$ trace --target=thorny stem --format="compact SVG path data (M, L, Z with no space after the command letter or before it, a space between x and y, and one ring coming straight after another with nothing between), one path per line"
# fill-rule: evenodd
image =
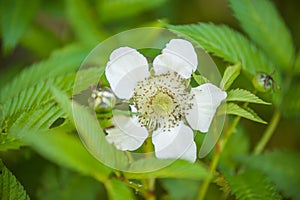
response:
M280 120L281 114L279 110L277 109L276 109L273 115L269 125L265 131L262 137L258 143L257 144L254 150L254 154L257 155L261 153L272 136Z
M240 120L240 118L238 115L234 120L232 124L227 130L225 133L224 138L216 144L215 153L212 161L209 168L210 168L211 175L212 174L214 174L218 164L220 157L221 153L226 145L227 142L230 137L234 131ZM200 189L197 200L202 200L204 199L211 181L212 181L213 177L214 176L208 176L204 181Z

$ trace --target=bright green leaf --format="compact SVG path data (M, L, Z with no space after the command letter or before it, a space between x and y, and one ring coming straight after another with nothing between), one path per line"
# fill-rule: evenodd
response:
M1 12L0 21L1 26L3 41L3 47L5 53L9 53L17 44L19 40L23 34L26 30L31 21L35 15L39 4L39 0L30 0L32 1L20 0L13 1L9 0L0 0L0 14Z
M201 85L205 83L208 83L210 81L208 79L201 75L198 75L194 73L192 75L194 79L198 85Z
M225 71L220 84L220 88L224 90L226 90L231 86L235 79L239 76L241 68L241 64L239 63L238 63L235 65L227 67Z
M259 117L255 112L248 107L247 108L243 108L239 106L236 104L232 103L228 103L226 107L226 114L230 114L240 116L247 119L257 122L265 124L267 124L267 122L266 122Z
M165 160L153 158L148 159L143 159L135 162L130 166L129 170L134 172L132 173L125 173L126 177L134 179L139 178L181 178L201 180L209 176L210 174L208 170L202 165L198 163L191 163L187 161L183 160L177 160L173 162L170 160ZM159 169L155 171L152 169Z
M229 62L234 63L241 62L243 69L253 75L260 71L267 73L272 73L276 67L273 63L266 58L264 53L261 51L244 36L241 34L226 26L222 25L218 26L213 24L207 24L203 23L191 25L185 25L175 26L164 23L165 26L176 33L177 33L188 39L191 39L197 42L201 47L210 52L224 59Z
M117 150L113 145L109 144L105 138L105 135L98 122L97 118L91 114L89 109L80 105L75 102L71 102L67 96L56 88L52 86L51 90L54 97L60 105L64 110L69 118L74 120L74 122L82 140L87 148L93 153L93 155L109 166L120 169L124 169L127 165L128 160L124 153L124 152Z
M241 162L250 167L254 168L263 172L274 182L277 189L283 191L284 196L289 197L293 199L299 199L300 195L299 187L300 183L300 176L299 172L300 160L300 152L276 151L273 152L267 152L261 155L241 156L236 158Z
M270 103L264 101L259 98L255 95L248 91L243 89L241 89L237 88L239 89L234 89L229 91L227 94L226 102L227 101L236 101L245 102L261 104L270 105Z
M90 154L82 144L80 140L74 136L60 132L55 131L41 132L28 129L21 129L23 137L22 140L31 146L35 150L43 156L48 159L60 165L71 169L79 172L83 174L91 176L99 181L105 181L113 170L104 165ZM18 131L16 134L21 133Z
M28 200L30 199L23 187L13 174L5 167L1 160L0 161L0 194L1 200Z
M111 179L105 182L105 186L107 190L109 199L112 200L127 200L131 199L133 200L135 199L131 190L127 187L125 183L124 183L119 180L115 179Z
M264 174L259 171L251 170L247 170L242 173L242 174L230 176L231 175L226 175L226 179L228 182L232 192L236 197L239 200L280 200L281 198L275 189L274 185Z
M291 67L291 62L293 58L295 53L291 35L288 29L283 20L277 11L274 5L268 0L231 0L230 3L236 17L239 21L242 27L245 31L265 52L268 56L274 60L274 62L279 64L283 69L290 70L292 66Z

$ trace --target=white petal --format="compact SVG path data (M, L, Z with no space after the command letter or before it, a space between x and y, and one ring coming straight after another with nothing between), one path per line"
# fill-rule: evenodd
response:
M147 132L146 128L142 127L138 124L137 118L133 118L126 116L121 115L117 115L113 117L113 122L115 126L116 127L108 129L105 131L109 134L105 137L109 143L114 144L116 148L123 151L128 150L135 150L139 148L143 143L148 136L148 132Z
M195 95L195 96L192 101L193 105L191 110L188 110L186 118L191 127L195 130L199 130L202 132L207 132L209 128L216 111L217 107L221 104L221 101L225 99L227 95L227 93L223 91L219 88L210 83L207 83L191 89L191 93Z
M184 78L190 78L192 73L196 70L198 64L197 55L193 46L191 43L185 40L179 39L173 39L165 46L167 47L162 50L162 54L157 56L154 60L153 63L153 67L157 75L166 73L169 71L174 71L181 75Z
M180 125L176 127L171 129L170 131L162 132L162 131L158 133L156 132L155 131L152 139L153 145L154 143L156 157L162 159L175 159L179 158L187 160L193 162L196 160L196 145L194 141L194 135L192 130L187 126L182 123Z
M110 60L107 64L105 71L106 77L110 84L111 88L116 95L118 97L122 99L130 99L133 95L134 89L136 86L138 81L140 81L144 79L150 75L148 68L148 63L146 58L136 50L128 47L120 47L112 52L110 56Z

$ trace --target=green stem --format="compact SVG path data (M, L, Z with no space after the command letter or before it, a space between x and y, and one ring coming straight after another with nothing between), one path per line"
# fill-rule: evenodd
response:
M216 144L215 153L212 161L210 165L210 171L212 175L215 173L218 163L220 159L221 153L226 145L229 139L234 131L240 120L240 118L238 115L234 120L231 126L229 127L225 133L224 138ZM209 186L213 178L213 176L208 176L204 181L200 189L197 200L202 200L204 199L207 192Z
M155 191L155 178L149 178L147 183L148 193L147 193L144 195L145 199L150 200L155 200L156 198L154 193ZM144 149L143 148L145 154L146 152L146 155L149 155L149 153L153 152L153 147L151 137L148 137L146 141L145 140Z
M281 114L279 110L277 109L276 109L273 115L269 125L265 131L262 137L256 146L254 150L254 154L257 155L261 153L272 136L280 120Z

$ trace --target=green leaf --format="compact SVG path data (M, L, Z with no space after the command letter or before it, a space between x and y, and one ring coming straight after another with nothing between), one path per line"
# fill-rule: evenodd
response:
M101 161L109 166L119 169L124 169L127 165L128 161L126 156L125 156L124 152L117 150L113 145L109 144L105 138L105 135L98 122L97 118L91 114L89 109L80 105L75 102L71 102L67 96L62 92L56 88L52 86L51 90L54 97L70 119L74 120L76 128L80 135L80 137L89 151Z
M111 179L105 182L105 186L107 190L109 199L112 200L127 200L131 199L133 200L135 199L131 190L127 187L125 183L124 183L119 180L115 179Z
M22 140L31 146L35 150L40 154L46 158L60 165L71 169L79 172L83 174L91 176L99 181L105 181L113 170L104 165L90 154L82 144L80 140L72 135L52 130L52 131L43 132L35 130L24 129L20 129L23 135ZM19 134L21 132L17 130L15 134Z
M226 179L231 187L232 194L234 194L238 200L280 200L281 198L277 192L274 187L274 185L264 174L259 171L253 170L247 170L241 174L233 176L226 175Z
M298 82L292 82L292 83L288 89L287 93L284 96L284 100L283 98L284 103L283 103L281 108L282 112L281 112L284 116L289 117L298 117L300 112L300 86Z
M265 54L252 43L246 37L239 33L224 25L216 26L218 25L202 23L191 25L185 25L175 26L164 23L165 26L176 33L188 39L191 39L198 43L200 46L209 52L213 53L217 56L222 58L231 63L235 63L242 62L242 68L253 75L260 71L267 73L272 73L276 67L272 62L265 57Z
M300 73L300 51L299 51L296 57L294 69L294 72L299 75Z
M48 60L35 64L30 67L25 69L17 75L9 82L5 85L1 86L0 95L0 103L6 102L6 100L19 94L23 90L27 88L35 85L41 81L49 78L53 78L54 76L63 75L66 73L75 72L75 70L79 68L84 58L86 57L90 50L89 48L79 45L72 45L59 50L54 52Z
M108 21L112 20L121 19L125 17L130 17L147 10L153 9L161 5L167 1L165 0L154 0L150 1L144 0L102 0L104 1L99 1L98 11L100 15L100 19L103 21Z
M239 106L236 104L232 103L228 103L226 107L226 113L229 114L240 116L253 121L265 124L267 124L267 122L266 122L259 117L255 112L248 107L247 108L243 108Z
M241 64L239 63L238 63L235 65L227 67L225 71L220 84L220 88L224 90L226 90L231 86L235 79L239 76L241 68Z
M194 79L198 85L201 85L205 83L208 83L210 81L208 79L201 75L198 75L194 73L192 75Z
M197 163L191 163L187 161L183 160L177 160L173 162L172 160L165 160L153 158L147 159L142 159L135 162L130 166L129 171L131 171L134 173L125 173L126 177L130 179L134 179L157 178L181 178L201 180L209 176L210 174L208 170L201 164ZM152 169L159 169L155 171Z
M50 165L46 167L40 179L42 186L38 188L36 192L37 199L44 200L56 200L60 199L71 200L95 200L100 195L104 197L105 195L105 190L102 184L90 177L84 176L78 173L59 167Z
M167 191L168 197L166 200L189 200L196 199L197 195L197 194L199 191L200 186L200 182L199 181L183 179L162 179L158 181L161 183L162 183L163 188Z
M268 0L230 0L230 3L236 17L245 31L265 52L276 63L280 65L282 69L289 70L291 69L291 62L293 58L295 53L291 35L288 29L283 20L277 11L274 5Z
M1 160L0 161L0 195L1 199L6 200L12 200L16 199L21 200L28 200L30 199L23 187L13 174L5 167Z
M76 35L81 42L93 45L96 45L105 38L108 37L100 30L100 26L97 23L97 16L93 12L93 8L89 3L88 1L82 0L66 0L66 8L67 16L72 27Z
M261 104L270 105L271 103L266 102L262 100L255 95L248 91L243 89L241 89L237 88L239 89L230 90L227 94L226 102L227 101L236 101L245 102Z
M3 41L3 48L5 53L9 53L17 44L19 40L23 34L34 17L37 10L39 4L39 0L33 0L29 1L23 0L12 1L8 0L1 0L0 5L0 14L1 12L0 21L1 26Z
M254 168L263 172L274 182L277 189L283 191L284 197L289 197L293 199L299 199L300 195L299 187L300 183L300 176L299 172L300 160L300 152L284 151L275 151L273 152L267 152L261 155L242 156L235 158L239 161L252 168Z

